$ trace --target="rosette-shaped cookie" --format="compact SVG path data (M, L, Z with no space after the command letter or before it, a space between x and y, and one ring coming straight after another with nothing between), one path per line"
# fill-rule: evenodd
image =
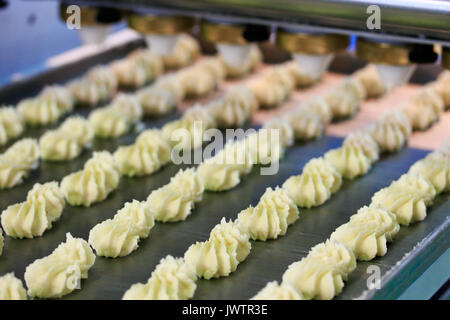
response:
M111 104L111 108L116 110L127 116L131 122L135 122L141 119L143 115L142 107L136 95L132 94L128 94L120 93L114 99Z
M117 84L117 79L114 73L110 67L106 66L95 66L89 70L86 74L86 79L100 87L105 87L112 95L116 91L118 83Z
M121 210L111 219L106 220L98 224L92 228L89 234L89 242L96 252L97 256L102 256L114 258L128 255L138 248L138 243L140 239L147 238L151 229L154 225L154 216L149 206L145 201L141 202L134 200L131 202L127 202Z
M82 279L88 278L88 270L94 265L96 257L87 241L81 238L74 238L70 233L66 233L66 242L59 244L57 248L50 255L68 264L72 265L76 265L79 267Z
M344 282L348 276L356 267L356 259L352 251L342 244L338 242L328 240L317 245L311 249L307 256L300 261L290 265L283 275L283 283L289 283L295 287L298 292L301 292L306 299L314 299L329 300L333 298L341 292L344 286Z
M63 114L72 111L74 107L74 98L71 92L66 87L58 85L50 85L52 86L47 86L40 92L39 97L50 100L55 102Z
M369 133L362 130L360 130L353 133L350 133L345 139L342 146L346 147L346 146L354 148L362 149L362 151L367 158L369 158L372 163L379 159L379 148L377 143Z
M148 49L139 49L134 51L122 60L112 64L112 68L118 80L119 86L132 87L136 88L142 86L160 76L163 71L164 66L163 65L162 58L156 53Z
M64 132L77 140L79 144L83 146L83 147L87 147L92 141L94 136L94 132L86 119L80 116L71 116L64 121L60 126L60 130Z
M218 81L215 77L215 75L211 69L205 65L199 62L194 65L180 71L178 75L182 84L184 88L185 94L192 97L199 97L204 96L210 93L217 87Z
M120 178L120 172L116 164L112 155L106 151L94 152L93 156L84 165L83 169L68 175L64 177L61 183L61 189L68 203L74 206L82 205L88 207L92 204L98 202L103 201L111 192L117 188Z
M440 95L443 101L446 108L450 107L450 71L446 70L442 72L441 73L435 83L435 88Z
M122 112L116 108L110 106L98 109L91 112L88 119L89 123L94 130L96 136L103 138L118 137L124 134L129 131L132 124L131 118L127 114Z
M254 94L261 108L273 108L277 106L281 103L291 94L293 81L288 81L287 79L293 80L288 73L280 72L274 68L268 70L262 74L259 78L251 82L249 85L250 88Z
M391 185L375 193L372 198L371 204L383 206L395 214L399 223L406 226L411 223L424 220L426 216L426 206L430 205L436 195L436 192L432 184L427 180L418 175L410 174L404 174L397 180L391 183Z
M148 129L140 134L137 138L135 143L127 146L120 146L114 153L114 158L122 174L130 177L150 174L158 170L170 161L171 151L170 143L160 129Z
M195 203L201 201L204 190L204 185L197 172L192 168L184 170L180 170L174 177L172 177L169 183L156 190L152 191L147 199L148 204L154 213L156 221L167 222L173 222L185 220L191 213Z
M24 289L23 284L21 280L15 277L14 273L9 273L0 277L0 300L27 300L26 290Z
M279 284L275 281L270 282L254 296L250 300L304 300L302 294L296 290L293 286L288 283L283 283Z
M383 83L375 65L370 64L355 72L353 76L361 82L365 89L368 97L378 97L382 95L387 91Z
M346 144L338 148L328 151L325 155L325 159L337 168L337 169L342 176L347 179L353 179L356 177L363 175L367 173L371 167L372 160L367 157L362 147L358 145L352 145Z
M215 56L216 57L206 57L201 60L201 64L202 64L208 68L209 68L217 82L220 82L224 80L226 76L226 72L225 67L223 62L219 57Z
M174 149L179 150L189 150L198 148L203 145L203 139L206 128L207 123L200 119L195 119L182 117L181 119L168 122L163 126L162 130L166 138L170 142Z
M426 156L425 158L418 161L411 166L408 173L419 175L424 178L428 180L432 183L436 190L437 194L442 192L446 192L450 190L450 156L440 152L433 152Z
M297 109L298 110L309 113L317 115L320 119L323 124L327 124L331 122L333 115L327 102L323 97L319 96L310 99L302 103Z
M28 176L29 172L37 167L39 163L40 151L39 145L35 139L25 138L16 142L6 150L6 152L0 155L0 189L11 188L19 184Z
M340 187L342 183L342 177L335 167L323 158L319 158L311 159L304 167L301 175L293 176L289 178L284 182L283 187L299 207L305 207L309 208L314 206L318 206L322 204L330 198L332 194L336 192Z
M247 208L239 213L238 219L242 226L248 233L253 240L260 240L265 241L268 239L277 239L278 237L286 234L288 226L295 222L299 216L299 211L294 201L290 198L285 190L278 187L274 190L268 187L256 206Z
M275 118L271 120L268 120L270 121L264 123L263 128L269 130L277 130L279 135L281 144L283 148L286 147L293 145L294 141L294 132L292 128L292 127L288 121L280 118Z
M160 262L152 273L146 284L138 283L131 286L125 293L122 299L125 300L186 300L192 298L196 289L196 282L197 278L194 270L180 258L175 258L169 255L159 261Z
M291 77L294 79L296 87L301 88L305 87L310 86L318 81L319 79L303 68L300 65L297 61L290 61L285 64L291 74Z
M28 294L31 298L35 297L44 298L58 298L70 293L76 288L79 281L86 278L88 270L92 267L95 262L95 255L87 242L80 238L73 238L68 232L66 242L60 244L49 256L36 260L26 268L25 275L25 279L28 289Z
M196 104L191 107L185 111L182 117L185 119L188 119L194 121L201 121L202 126L206 129L213 128L217 126L215 120L209 110L197 102Z
M316 114L312 112L307 111L304 109L300 109L289 113L284 117L289 123L293 129L294 135L296 140L309 140L317 138L323 134L324 130L324 124L320 117Z
M71 82L68 87L77 102L81 104L85 104L93 107L110 99L116 91L118 84L117 78L112 69L107 66L97 66L88 71L85 77Z
M224 217L220 223L213 228L207 241L195 243L189 247L184 256L185 262L195 270L197 275L206 279L224 277L235 271L239 263L246 259L251 249L251 245L248 234L242 229L238 222L227 222Z
M52 223L59 219L65 206L64 196L60 190L57 182L50 182L42 185L38 183L34 185L33 189L29 191L25 202L11 205L2 212L1 219L1 224L7 235L16 238L31 238L41 236L44 232L52 227Z
M394 152L403 147L407 142L412 130L411 124L409 119L402 110L395 109L397 110L391 110L384 113L369 130L370 133L380 147L380 151Z
M78 104L86 105L92 107L96 106L111 99L113 93L108 90L106 86L99 86L95 83L85 78L72 81L67 86L70 91Z
M12 107L0 106L0 146L5 144L10 140L17 137L23 133L24 129L24 121L21 115L16 108Z
M30 125L47 125L56 122L63 114L63 112L58 105L57 101L48 98L38 97L25 99L19 102L17 108L26 123Z
M156 85L141 89L137 93L137 97L142 107L144 115L148 116L152 116L165 114L172 110L176 107L177 103L176 97L172 94L173 93L166 88Z
M240 183L240 179L242 175L249 173L253 165L253 159L250 153L243 143L236 142L226 143L223 149L219 151L216 155L211 158L207 159L200 164L197 171L199 176L203 182L206 190L213 191L221 191L228 190L236 186Z
M127 256L137 249L140 238L131 225L121 223L117 223L114 219L108 219L98 224L92 228L89 234L89 242L98 256L113 258Z
M387 252L387 242L391 242L393 238L398 232L400 228L395 215L389 211L381 207L374 206L370 207L364 206L358 210L358 212L350 217L350 221L337 228L330 236L330 240L337 241L341 243L354 252L355 256L358 260L367 261L374 259L377 256L384 256Z
M252 114L258 110L258 102L255 96L251 90L244 86L234 86L227 90L222 97L208 104L207 108L208 108L215 119L219 127L222 128L239 127L243 126L246 121L249 120Z
M280 132L264 128L249 134L244 140L239 142L239 143L243 144L248 151L251 157L253 163L266 165L277 161L283 157L284 149L281 140Z
M93 141L94 132L87 120L79 116L74 116L66 119L57 129L48 131L40 138L39 142L41 153L41 157L46 160L58 161L74 159L80 155L83 149L87 147Z
M150 232L154 225L154 214L146 201L142 201L132 200L134 201L125 203L124 207L118 211L113 220L119 223L130 225L135 229L135 231L141 239L147 238Z
M41 298L59 298L70 293L74 290L81 279L81 275L76 264L70 264L51 255L46 257L36 260L26 268L25 275L25 281L28 288L28 295L32 298L36 297Z
M182 84L179 73L172 74L174 73L171 74L165 75L159 78L154 85L156 88L168 90L172 95L176 101L177 102L179 102L184 99L185 95L186 95L183 84Z
M431 85L422 89L415 95L411 99L406 106L402 107L404 111L409 118L411 122L413 129L420 130L425 130L438 120L440 116L444 109L444 103L441 97L437 91Z
M343 81L335 88L334 88L327 93L325 97L329 105L334 118L343 118L351 116L357 111L359 107L361 102L366 98L366 92L361 82L356 78L350 78Z
M175 46L174 50L171 54L163 56L164 67L168 69L176 69L184 67L192 63L200 52L200 47L196 39L186 34L179 35L179 37Z

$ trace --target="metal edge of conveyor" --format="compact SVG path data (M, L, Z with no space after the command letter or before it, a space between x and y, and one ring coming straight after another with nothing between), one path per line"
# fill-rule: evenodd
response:
M63 83L71 79L62 80L67 72L76 75L81 76L93 65L100 64L124 57L128 53L135 49L145 46L145 41L141 38L133 39L126 42L103 49L93 54L78 60L71 61L54 67L47 67L40 70L36 73L19 80L10 82L10 83L0 87L0 102L3 104L14 104L19 101L15 101L14 97L18 96L22 92L24 87L27 87L27 95L37 94L42 89L43 85L48 85L56 83Z
M361 298L366 299L382 300L395 299L399 297L416 279L420 277L427 268L440 257L450 245L450 235L449 231L450 223L450 217L448 216L444 223L432 232L403 257L394 267L385 274L381 280L381 285L380 289L374 289L366 291Z

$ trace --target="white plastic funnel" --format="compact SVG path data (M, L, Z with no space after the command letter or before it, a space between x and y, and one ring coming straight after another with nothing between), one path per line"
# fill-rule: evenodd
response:
M105 24L106 25L84 26L83 26L78 30L83 43L86 44L99 44L103 42L105 42L104 41L108 35L111 29L111 25Z
M178 40L178 35L146 35L146 38L147 46L159 54L163 56L165 56L169 55L173 53Z
M232 67L239 67L246 63L247 63L252 46L251 44L245 45L239 45L219 43L218 42L217 47L218 52L228 65Z
M304 70L309 74L315 79L320 79L328 68L333 58L333 54L323 54L325 55L311 54L297 53L292 55L303 70Z
M409 65L403 66L393 65L379 64L375 64L378 71L381 79L384 85L388 91L395 87L400 86L408 82L414 71L417 65Z

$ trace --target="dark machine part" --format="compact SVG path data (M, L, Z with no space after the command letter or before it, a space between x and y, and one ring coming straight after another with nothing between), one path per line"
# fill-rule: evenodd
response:
M252 24L247 24L244 29L243 36L248 42L263 42L269 40L271 32L271 27L269 26L258 25Z
M434 49L432 45L419 44L415 44L409 56L410 61L414 62L415 63L432 63L436 62L438 58L438 54L434 51Z
M239 1L225 0L93 0L71 0L71 3L98 6L106 6L133 10L143 12L173 14L193 16L208 19L220 19L242 24L259 24L266 25L271 24L283 27L301 27L306 32L314 32L348 34L355 34L361 36L374 36L381 39L433 44L439 43L450 47L450 1L416 0L415 1L403 0L392 1L388 0L281 0L277 1L269 0L243 0ZM381 30L368 30L367 23L369 6L376 6L380 9L381 23Z

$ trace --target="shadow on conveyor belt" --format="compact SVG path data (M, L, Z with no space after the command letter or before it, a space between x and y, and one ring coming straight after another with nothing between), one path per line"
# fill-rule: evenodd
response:
M305 163L311 158L322 155L328 150L340 145L341 138L323 137L316 141L294 146L286 151L285 157L281 160L279 174L272 176L260 176L258 166L235 188L226 192L216 193L207 192L186 221L176 223L156 224L149 237L140 243L140 248L127 257L116 259L97 258L96 263L89 273L89 278L81 283L82 289L68 295L67 299L120 299L123 294L133 283L146 281L160 259L167 255L182 256L190 244L207 239L210 231L223 217L234 219L240 211L251 204L255 205L267 187L275 187L282 184L287 177L300 173ZM198 288L195 295L195 299L248 299L269 281L280 280L282 274L289 264L302 258L312 246L325 240L337 226L343 223L362 206L368 204L373 193L404 173L412 163L425 155L425 151L406 148L397 153L381 159L366 176L354 181L346 181L341 189L323 206L307 210L302 209L300 219L288 229L287 235L268 242L252 242L252 250L249 256L230 277L219 279L198 281ZM0 261L0 274L13 271L22 279L26 267L36 259L47 255L65 239L65 233L70 232L75 236L87 239L90 229L96 224L114 215L124 202L134 199L144 200L151 191L167 183L180 167L169 165L152 175L140 178L123 178L118 189L104 201L89 208L66 207L60 220L41 237L31 240L17 240L5 236L5 249ZM429 216L424 222L408 228L403 228L394 243L390 245L387 256L369 262L381 267L382 273L387 270L438 224L442 223L450 208L450 203L442 196L430 210ZM0 201L1 207L24 200L26 193L34 183L57 179L79 168L89 156L87 152L81 158L66 164L45 164L20 186L3 192ZM350 275L349 281L340 298L351 298L359 295L365 288L367 263L359 263L356 271Z

